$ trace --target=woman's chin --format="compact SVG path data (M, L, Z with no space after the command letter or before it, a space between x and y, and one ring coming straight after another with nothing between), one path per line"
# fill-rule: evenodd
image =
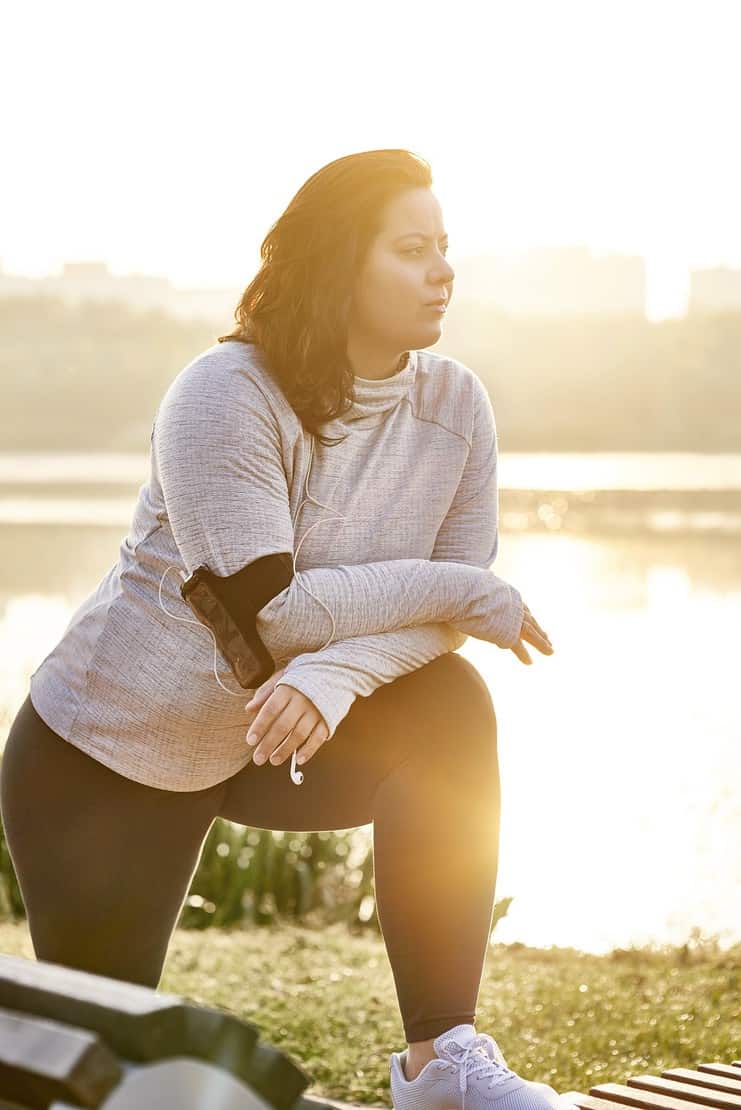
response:
M419 328L419 340L416 339L408 345L417 348L423 347L441 337L442 331L442 319L433 320Z

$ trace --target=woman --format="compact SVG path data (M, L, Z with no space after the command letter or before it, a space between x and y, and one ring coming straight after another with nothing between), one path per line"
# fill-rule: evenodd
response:
M554 1089L525 1081L508 1069L494 1039L472 1024L491 922L498 856L499 802L496 719L488 688L474 667L454 651L472 634L512 650L523 663L532 663L523 641L550 655L551 643L514 588L489 570L498 548L496 431L490 397L474 373L460 362L425 350L438 340L454 277L428 164L406 150L379 150L338 158L308 179L262 242L262 266L236 308L236 328L179 372L160 402L151 434L151 468L116 563L74 614L61 640L37 669L6 743L0 786L2 817L38 958L155 987L206 836L216 816L258 827L295 831L349 828L373 822L376 903L397 990L408 1048L390 1057L394 1106L460 1107L475 1087L481 1107L510 1094L509 1110L554 1105Z

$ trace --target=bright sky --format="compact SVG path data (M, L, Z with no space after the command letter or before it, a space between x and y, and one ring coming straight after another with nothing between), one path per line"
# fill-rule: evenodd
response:
M569 243L640 254L647 258L650 316L683 309L688 266L741 265L741 160L737 138L741 83L741 4L733 0L487 0L376 0L362 8L345 0L165 2L161 0L65 0L64 4L26 0L6 7L0 41L3 173L0 177L0 263L6 272L36 276L58 272L64 261L106 259L114 273L160 273L181 286L244 286L258 268L259 242L304 180L327 162L350 152L404 146L429 160L450 237L450 256Z

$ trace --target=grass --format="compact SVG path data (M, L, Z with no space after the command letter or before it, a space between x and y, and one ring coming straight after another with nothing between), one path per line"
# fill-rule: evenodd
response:
M741 944L724 952L711 943L670 949L620 949L601 957L566 948L541 949L492 943L487 956L476 1015L477 1030L493 1035L503 1050L509 1066L526 1078L548 1082L560 1091L575 1089L586 1093L597 1082L625 1082L627 1076L714 1060L729 1062L740 1054ZM318 931L287 924L279 928L175 930L159 989L230 1010L259 1026L263 1039L282 1048L313 1077L311 1093L351 1102L389 1107L388 1053L405 1045L391 972L382 941L372 935L350 936L342 925ZM0 923L0 951L34 957L26 923Z

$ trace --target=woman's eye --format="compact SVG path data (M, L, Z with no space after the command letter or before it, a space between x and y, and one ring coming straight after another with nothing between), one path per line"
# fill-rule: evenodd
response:
M415 247L417 248L412 248L405 251L404 253L415 253L419 251L423 251L425 247ZM443 255L447 255L448 251L448 247L446 245L443 249Z

